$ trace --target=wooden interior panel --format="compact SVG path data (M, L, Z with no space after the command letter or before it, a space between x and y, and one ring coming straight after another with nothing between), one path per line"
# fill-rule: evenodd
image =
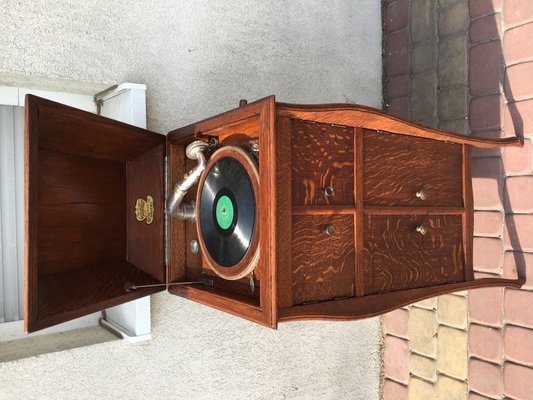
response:
M38 169L38 217L37 221L38 227L36 242L39 257L37 267L38 275L55 274L110 262L114 263L124 260L126 246L125 207L126 170L124 165L120 163L70 155L44 150L39 151Z
M328 216L320 215L316 216L307 215L303 216L292 216L292 299L294 305L306 302L329 300L336 298L354 295L355 273L355 251L353 215L334 215ZM324 228L329 224L333 225L335 232L331 237L325 233Z
M167 239L169 256L168 261L168 281L172 282L185 280L186 274L186 245L187 241L182 239L185 237L185 221L169 217L168 224L168 230L169 234ZM168 179L169 185L168 190L170 194L174 186L177 181L183 178L183 174L185 170L185 146L183 145L169 143L167 147L168 165Z
M247 141L251 138L258 138L260 130L260 115L252 115L214 128L206 131L201 131L202 135L210 136L214 136L218 138L221 145L237 145L246 148L248 151Z
M319 205L323 204L350 205L354 204L354 163L353 128L348 127L297 120L293 120L291 129L292 137L291 155L292 165L292 204L297 205ZM333 196L328 197L323 194L323 189L327 186L331 186L334 190Z
M39 105L38 125L39 135L39 148L53 150L78 156L106 160L124 162L132 160L153 148L165 142L165 136L156 133L111 119L90 113L47 100L28 95L30 102L33 98Z
M165 200L164 167L165 144L161 144L126 164L126 191L127 195L126 206L127 232L127 261L136 266L159 281L166 281L165 271L164 248L165 212L164 214ZM137 199L147 200L147 196L152 196L154 204L153 221L149 224L144 221L137 221L135 209Z
M374 206L419 206L459 207L463 206L462 185L462 145L428 139L364 130L363 139L363 166L364 204ZM427 199L423 200L417 197L416 192L423 189L427 192Z
M458 215L407 215L403 216L393 215L364 215L363 259L361 264L363 276L364 295L375 293L428 286L464 280L464 251L462 243L462 217ZM424 222L428 228L427 234L422 235L415 229Z
M39 318L32 325L30 331L38 330L87 314L95 312L160 291L159 287L138 289L130 292L124 291L124 284L130 282L140 285L155 284L159 282L134 266L126 262L117 262L98 265L57 274L50 274L39 277L39 293L37 311Z
M158 211L161 215L164 186L162 174L165 137L148 131L33 96L26 96L25 113L25 329L30 332L159 291L164 287L140 289L128 293L123 286L128 282L138 285L163 282L164 270L162 246L155 250L149 248L157 238L148 239L142 243L160 259L149 265L147 254L140 254L140 248L130 249L132 257L128 258L127 242L132 246L142 246L140 238L135 236L139 231L127 230L127 213L131 208L126 196L144 192L145 187L156 192L159 202ZM155 236L163 237L162 218L160 214ZM154 277L142 272L143 267Z

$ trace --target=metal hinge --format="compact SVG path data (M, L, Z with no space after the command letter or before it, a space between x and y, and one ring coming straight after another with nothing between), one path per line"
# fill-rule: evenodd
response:
M99 92L94 95L94 101L96 104L96 114L99 115L101 114L101 110L103 103L106 98L106 95L111 92L118 88L118 84L115 84L107 88L102 91Z

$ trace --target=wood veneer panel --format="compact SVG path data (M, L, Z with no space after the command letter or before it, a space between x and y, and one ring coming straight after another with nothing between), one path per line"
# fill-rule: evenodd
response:
M338 297L353 296L355 279L355 253L353 216L349 215L321 216L292 216L292 296L293 304L300 304L304 302L328 300ZM336 232L330 236L323 231L327 224L332 224Z
M351 215L355 214L356 210L354 206L322 205L316 206L292 206L292 214L295 215Z
M497 139L482 138L462 135L418 125L412 122L388 114L375 108L352 104L319 104L307 105L299 104L277 103L278 116L319 122L323 123L349 126L400 134L402 135L426 138L462 144L468 144L483 148L491 148L509 146L523 147L523 140L517 137Z
M439 295L460 291L486 287L500 287L519 288L524 284L525 279L482 278L471 281L444 284L435 286L390 292L333 301L327 301L314 304L295 306L279 310L279 321L284 322L302 320L355 320L377 316L409 304Z
M39 132L39 148L58 151L84 157L124 162L132 160L156 146L165 143L165 136L140 128L47 100L28 95L29 101L33 101L39 108L38 126Z
M355 290L356 296L362 296L364 292L363 257L363 234L364 230L363 225L363 179L364 175L363 164L363 130L360 128L354 128L354 154L355 158L354 163L355 167L354 176L355 200L356 204L356 212L354 216L355 238Z
M38 148L38 120L39 110L31 98L25 97L24 118L25 123L24 132L24 328L25 332L31 331L38 317L38 228L38 168L39 153Z
M126 251L126 237L125 194L126 170L123 164L109 161L73 156L44 150L39 151L38 171L38 227L36 239L38 254L37 272L39 276L73 270L104 263L124 260Z
M276 123L276 156L277 160L276 177L277 198L276 207L276 261L275 259L277 274L277 300L278 308L288 307L292 305L292 241L291 220L292 216L291 207L292 202L291 183L292 179L291 174L291 155L292 121L288 118L277 118Z
M455 144L445 143L427 139L410 137L365 130L363 139L364 199L364 205L381 206L462 207L462 146ZM423 200L417 197L416 193L423 188L427 194L427 199Z
M463 145L463 150L462 154L463 158L463 173L462 177L463 183L463 197L465 212L463 215L463 246L465 250L465 280L474 280L473 261L473 237L474 233L473 200L472 181L470 165L471 161L471 147L467 145Z
M187 242L185 239L185 221L175 218L168 217L168 249L169 253L168 266L168 281L171 282L185 280L186 276L186 252ZM167 147L168 157L168 192L171 193L177 181L181 180L185 171L185 146L169 144Z
M364 214L373 215L427 215L431 214L448 215L462 215L465 213L465 209L462 207L398 207L373 206L364 206L363 209Z
M294 205L346 204L354 205L354 198L353 173L354 169L353 128L298 120L293 120L292 127L292 151L291 155L292 165L292 201ZM325 196L322 191L327 186L331 186L334 190L333 195L329 197Z
M165 271L164 248L164 207L165 203L164 166L165 144L161 144L126 164L126 191L127 195L126 208L127 233L126 237L127 253L127 261L161 282L166 280ZM153 221L149 224L144 221L137 221L135 209L137 199L146 200L147 196L152 196L154 205Z
M462 216L440 216L436 215L422 216L378 216L364 215L364 241L362 269L364 276L364 295L374 293L434 285L464 280L464 251L462 243ZM428 228L427 234L423 235L416 231L416 227L424 223Z
M163 290L161 287L137 289L128 293L124 289L124 284L129 281L139 285L160 283L159 282L134 266L126 262L118 262L116 263L99 265L57 274L50 274L39 278L38 319L30 324L28 331L33 331L70 320L79 316L95 312Z

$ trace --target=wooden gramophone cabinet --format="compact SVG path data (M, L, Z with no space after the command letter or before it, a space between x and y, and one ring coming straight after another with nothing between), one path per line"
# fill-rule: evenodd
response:
M420 126L367 107L346 104L328 105L297 105L277 103L272 96L163 135L151 132L33 96L26 97L25 166L25 329L30 332L166 289L172 293L276 329L278 322L306 319L350 320L374 316L416 301L445 293L487 286L521 287L525 279L474 279L472 260L473 213L470 166L471 147L521 146L519 138L485 139L464 136ZM185 156L185 147L194 140L208 140L215 137L219 146L236 145L247 151L259 147L259 196L257 200L260 261L254 272L255 290L251 290L248 278L230 282L211 273L201 253L192 252L190 242L199 238L194 224L169 217L165 225L165 158L168 166L169 188L195 164ZM139 219L135 207L150 196L150 218ZM172 285L178 282L203 280L211 284ZM127 285L157 285L127 290ZM197 189L192 188L186 199L193 200Z

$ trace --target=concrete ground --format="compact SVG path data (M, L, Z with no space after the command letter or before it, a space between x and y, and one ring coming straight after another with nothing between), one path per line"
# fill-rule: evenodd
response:
M240 98L251 100L272 94L284 102L352 102L381 107L381 25L380 4L374 0L325 2L319 1L266 2L258 1L195 1L153 2L55 0L51 2L0 0L0 84L12 83L43 88L92 92L112 84L128 81L147 84L148 128L162 133L217 113L236 107ZM112 341L0 364L0 399L147 398L219 399L378 399L380 384L380 338L379 319L340 323L310 322L283 324L276 332L203 306L166 294L153 295L153 341L134 345L121 341Z
M387 0L385 21L386 43L386 83L385 96L390 112L430 126L481 137L519 136L524 139L524 148L473 151L472 169L474 198L474 266L476 277L487 276L517 277L517 269L526 273L528 280L521 290L496 288L473 290L428 300L386 315L384 319L385 348L384 353L384 399L533 399L531 384L533 377L533 285L533 171L531 138L533 134L533 53L533 3L528 0L498 0L484 1L440 0L436 2L421 0Z

